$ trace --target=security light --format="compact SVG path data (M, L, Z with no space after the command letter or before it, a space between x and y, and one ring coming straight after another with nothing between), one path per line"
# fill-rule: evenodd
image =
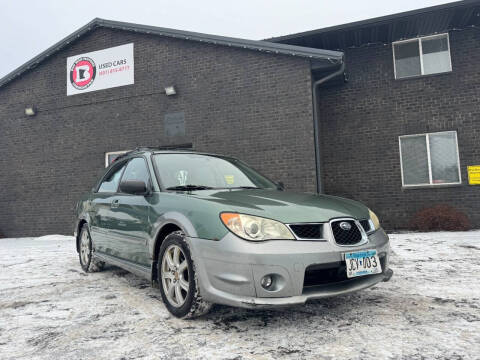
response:
M28 107L26 107L25 110L25 115L30 116L34 116L36 113L36 109L32 106Z
M176 90L174 86L172 85L173 86L169 86L165 87L165 94L168 96L174 95L176 94Z

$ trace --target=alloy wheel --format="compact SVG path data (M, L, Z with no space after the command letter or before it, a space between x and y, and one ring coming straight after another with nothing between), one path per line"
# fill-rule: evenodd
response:
M189 292L189 273L188 262L182 249L176 245L170 245L166 250L163 255L161 266L161 277L163 289L168 301L173 307L181 307L185 302Z
M83 265L88 266L91 254L90 243L90 238L88 232L89 231L83 231L81 238L80 249L80 255Z

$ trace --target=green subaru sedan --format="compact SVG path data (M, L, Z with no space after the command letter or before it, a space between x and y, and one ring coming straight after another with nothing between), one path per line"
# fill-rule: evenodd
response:
M376 215L361 203L338 197L285 191L282 186L260 174L240 160L226 156L186 151L162 151L149 148L141 148L124 155L111 164L93 189L77 203L74 229L81 268L86 272L99 271L107 263L123 268L147 279L159 288L166 307L174 316L185 318L203 315L215 303L249 308L274 307L302 304L309 300L345 294L369 287L379 282L389 280L393 273L389 266L389 240Z

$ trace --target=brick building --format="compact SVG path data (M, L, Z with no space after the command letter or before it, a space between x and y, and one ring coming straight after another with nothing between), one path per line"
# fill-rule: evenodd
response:
M72 233L73 206L82 193L90 190L105 167L106 154L147 146L191 147L197 150L232 155L245 160L274 179L283 180L290 189L315 191L315 169L311 82L312 64L327 71L342 61L342 53L256 41L242 40L96 19L22 67L0 80L0 136L1 168L0 228L4 236L19 236L51 233ZM112 48L126 44L133 44L134 84L67 96L67 60L89 52ZM103 65L97 62L95 82L99 81ZM167 96L165 89L172 86L177 94ZM35 115L25 115L26 108Z
M235 156L244 160L274 180L283 181L288 189L342 195L363 201L380 215L386 229L406 228L413 213L423 207L438 203L449 203L467 213L474 225L480 227L479 187L468 185L467 165L480 165L480 128L478 104L479 90L476 67L480 43L478 2L466 1L264 41L251 41L96 19L0 80L0 188L0 231L7 236L22 236L52 233L70 233L74 206L81 193L89 191L108 161L117 153L140 146L183 147ZM70 89L76 94L67 94L67 90L84 70L77 66L79 60L94 52L107 50L133 43L133 83L90 91ZM97 63L95 82L99 83L103 64Z
M349 197L365 202L380 215L387 229L406 229L416 211L437 204L449 204L466 213L475 227L480 227L480 186L469 185L467 166L480 165L480 80L478 68L480 61L480 1L460 1L443 5L283 37L269 40L294 45L337 50L346 53L346 82L342 84L334 83L318 92L319 119L323 189L326 193Z

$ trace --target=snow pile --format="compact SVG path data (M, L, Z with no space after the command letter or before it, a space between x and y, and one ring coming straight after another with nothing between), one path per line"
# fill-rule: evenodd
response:
M372 358L387 359L478 359L480 348L480 230L463 233L392 234L391 267L396 271L391 281L352 295L316 301L303 306L287 309L254 311L217 306L205 318L183 321L171 317L163 305L158 290L150 288L148 282L113 266L100 273L85 274L80 270L73 237L58 236L0 240L0 359L196 359L368 359Z

